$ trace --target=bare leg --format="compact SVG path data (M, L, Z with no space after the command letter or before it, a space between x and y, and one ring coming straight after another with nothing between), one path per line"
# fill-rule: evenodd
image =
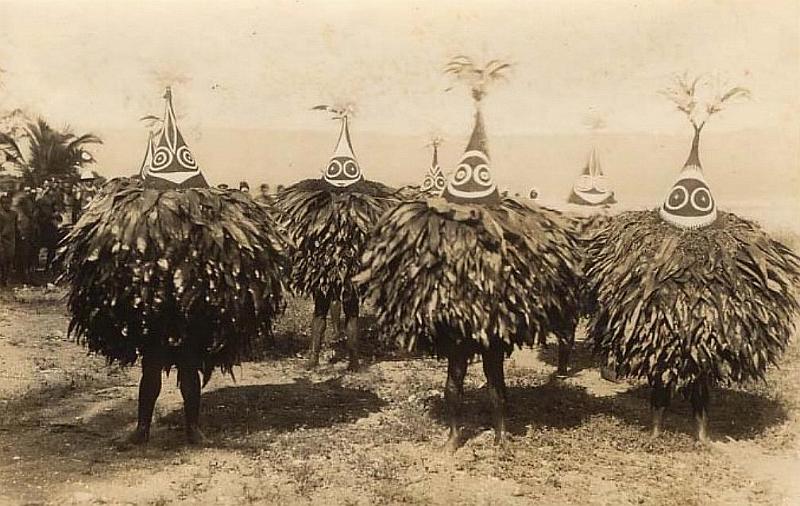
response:
M326 294L319 292L314 295L314 311L311 326L311 345L309 357L306 366L307 369L312 369L318 366L319 362L319 356L322 344L322 340L326 329L326 318L329 312L331 302L331 298Z
M138 412L138 416L136 429L126 438L125 442L131 444L139 445L145 443L149 440L153 413L156 402L161 390L162 382L163 359L160 350L142 354L142 375L139 387Z
M342 303L338 300L334 300L331 304L329 314L333 330L337 339L343 334L345 330L342 326L341 316L342 310Z
M573 332L566 338L558 337L558 354L557 371L556 373L558 377L566 377L568 374L568 370L570 358L574 345L575 334L573 328Z
M651 402L651 406L653 410L652 423L652 437L658 437L661 433L664 414L670 403L670 399L671 393L668 387L664 386L659 379L652 383Z
M444 448L449 452L453 453L458 449L461 443L461 413L463 401L463 386L468 364L468 353L464 346L453 345L448 357L448 374L445 389L445 402L448 420L450 426L448 440Z
M616 373L613 369L606 365L600 365L600 374L603 379L610 382L617 383L620 381Z
M322 340L326 329L326 321L324 316L314 316L311 323L311 346L308 359L306 365L306 369L312 369L318 366L319 362L319 358Z
M360 341L359 316L359 300L357 294L354 290L345 291L342 301L342 307L345 318L345 330L347 337L346 345L348 356L348 370L354 371L359 368L359 345Z
M697 423L697 437L700 442L705 444L710 442L707 425L708 423L708 407L710 399L709 386L706 378L701 378L691 385L690 401L695 419Z
M348 370L355 371L359 369L359 358L358 354L359 346L359 320L358 316L346 317L346 327L347 339L346 343L348 355Z
M502 445L505 441L505 415L507 400L507 393L504 379L503 362L504 358L502 349L499 345L491 346L489 350L484 351L482 354L484 372L488 383L490 397L492 403L495 434L495 444Z
M184 404L185 426L185 430L187 441L191 444L200 444L204 442L206 438L200 430L199 425L201 394L201 385L199 367L195 360L185 359L178 366L178 381Z

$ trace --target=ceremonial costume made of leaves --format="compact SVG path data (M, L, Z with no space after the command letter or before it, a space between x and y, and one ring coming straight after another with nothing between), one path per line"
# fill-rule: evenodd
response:
M800 259L787 247L769 237L756 223L728 212L719 211L703 174L699 156L700 133L705 123L693 120L695 81L676 102L680 110L688 114L694 128L694 137L688 159L662 206L658 210L626 212L613 218L590 242L588 276L598 304L587 330L596 350L619 375L645 379L672 389L690 387L698 382L728 384L763 378L768 366L777 362L792 336L798 311L797 288L800 277ZM742 91L735 88L708 105L706 118L717 111L722 103Z
M355 155L350 138L347 114L337 110L337 117L341 122L341 129L336 148L321 179L307 179L288 187L278 195L276 205L293 245L291 261L291 279L293 287L300 293L308 295L325 294L337 299L343 291L353 289L352 278L361 269L361 257L368 234L382 213L396 201L394 190L380 183L365 180Z
M62 255L65 268L64 278L69 282L70 333L91 350L126 365L134 363L138 356L149 351L167 351L167 368L175 364L175 357L185 351L201 358L205 380L216 366L227 372L248 354L254 341L270 333L273 320L283 307L283 272L285 241L266 210L241 192L210 189L177 128L169 88L163 127L156 142L149 141L140 180L116 179L106 184L65 240Z
M532 344L539 335L553 333L563 336L571 334L575 326L577 281L574 269L578 261L575 242L568 232L566 220L558 213L510 199L501 199L491 173L482 113L477 109L473 132L462 159L441 196L402 203L384 215L373 231L364 259L364 272L357 278L376 302L379 328L409 348L419 345L439 353L466 339L475 349L488 348L490 341L499 339L508 353L514 345Z

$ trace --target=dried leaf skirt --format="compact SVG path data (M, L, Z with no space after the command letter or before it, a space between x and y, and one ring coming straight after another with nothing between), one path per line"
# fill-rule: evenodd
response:
M216 366L227 372L249 353L253 340L270 334L274 317L283 309L285 241L264 209L242 193L212 189L162 190L144 189L140 183L127 180L113 180L96 199L65 240L60 254L64 263L64 277L70 284L68 307L71 314L70 333L91 350L126 365L134 363L139 353L149 350L167 351L168 368L182 351L201 358L203 370L209 372Z
M790 340L798 310L796 285L800 279L800 259L785 246L769 238L756 224L729 213L721 212L716 222L709 227L693 230L682 230L662 221L656 211L626 212L613 219L590 246L588 276L599 305L589 324L589 336L597 350L620 375L643 378L680 388L699 379L725 384L763 378L768 364L775 364Z
M409 349L418 346L438 353L464 339L485 348L492 339L499 339L508 353L515 345L532 344L540 335L554 333L561 336L573 330L577 316L577 282L575 268L579 260L576 245L562 216L555 212L535 207L528 207L508 198L495 206L462 205L450 203L441 198L402 203L384 215L373 232L364 259L364 270L357 279L376 302L379 327Z
M285 189L278 197L276 206L292 243L291 266L291 277L293 288L299 293L312 296L321 293L340 298L343 289L352 288L352 277L360 270L361 259L367 236L383 212L395 203L394 190L379 183L367 181L361 181L345 188L337 188L322 180L315 179L302 181Z

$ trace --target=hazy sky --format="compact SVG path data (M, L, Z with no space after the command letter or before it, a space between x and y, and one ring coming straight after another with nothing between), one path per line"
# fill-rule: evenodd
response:
M490 133L583 132L582 120L591 112L603 114L611 131L685 132L686 122L657 92L675 71L716 71L753 90L753 99L714 119L716 131L771 127L798 129L800 122L800 1L553 1L442 0L432 1L285 0L205 2L196 1L0 0L0 66L5 70L0 97L0 110L21 107L83 130L139 127L138 117L150 113L162 114L162 86L172 83L181 126L191 134L207 127L331 129L325 117L308 109L318 103L353 101L359 106L355 124L359 130L426 135L431 132L462 132L470 116L469 96L462 88L444 93L450 83L440 70L449 57L463 53L479 59L502 58L516 63L509 82L497 86L488 97L487 112Z

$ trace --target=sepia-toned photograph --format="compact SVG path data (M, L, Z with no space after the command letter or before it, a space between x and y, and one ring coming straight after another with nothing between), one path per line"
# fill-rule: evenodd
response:
M800 0L0 0L0 506L91 505L800 506Z

